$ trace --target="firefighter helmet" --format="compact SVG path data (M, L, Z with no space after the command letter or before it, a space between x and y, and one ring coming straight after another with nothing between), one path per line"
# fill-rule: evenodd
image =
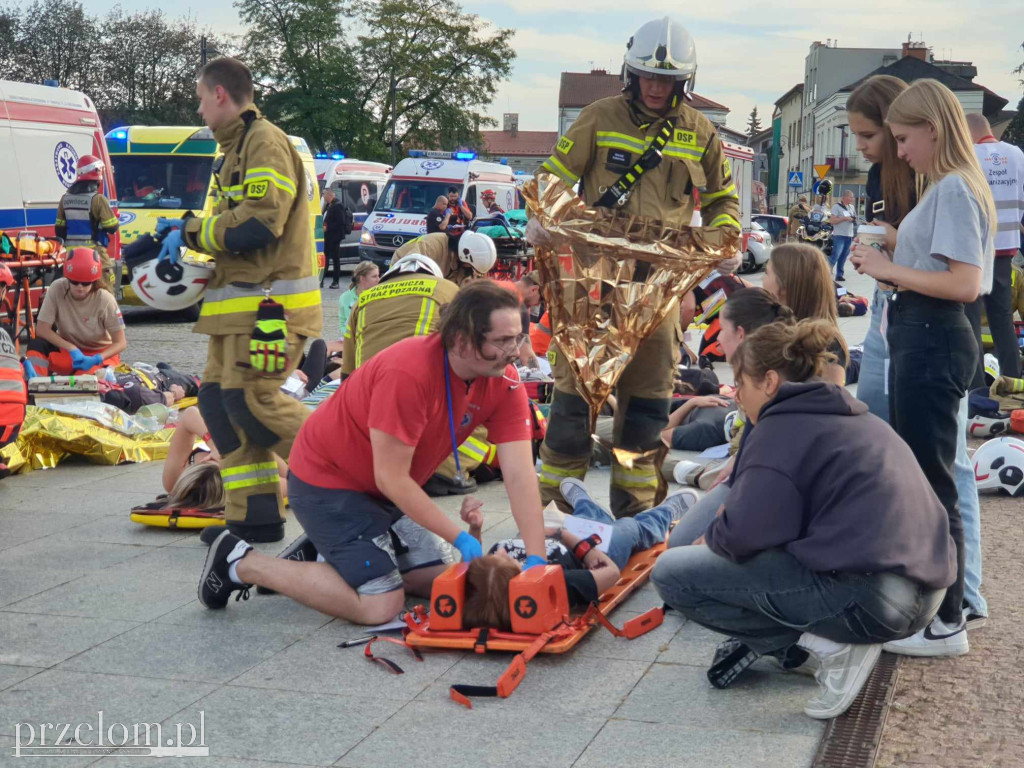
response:
M978 490L1003 489L1012 496L1024 496L1024 441L1010 437L999 437L985 443L974 453L974 469Z
M71 250L63 268L64 277L78 283L91 283L99 280L102 272L102 264L100 258L93 249L86 247L79 247Z
M623 71L624 84L629 87L634 75L660 75L670 77L682 82L687 93L692 92L697 68L697 61L694 40L683 24L666 17L644 23L632 36L627 43Z
M491 238L478 232L466 231L460 237L458 243L458 257L460 261L471 266L478 273L485 274L493 267L497 259L496 246Z
M92 155L82 155L78 160L76 168L76 181L100 181L102 173L105 167L103 161Z
M384 274L381 278L382 282L401 273L413 274L418 273L430 274L439 279L443 279L443 274L437 263L428 257L417 253L410 253L397 260Z
M212 273L212 264L206 265L181 261L175 264L165 260L153 259L133 269L132 287L138 297L149 306L164 311L176 311L185 309L197 303L202 297Z

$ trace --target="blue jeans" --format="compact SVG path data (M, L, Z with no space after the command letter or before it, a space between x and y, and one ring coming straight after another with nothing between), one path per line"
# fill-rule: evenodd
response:
M958 416L958 440L956 458L954 465L954 479L956 484L964 533L965 572L964 577L964 599L975 613L988 616L987 600L981 595L982 573L980 506L973 464L967 452L966 437L968 414L968 396L961 400Z
M811 571L790 554L778 549L767 550L742 563L734 563L701 545L671 548L657 559L651 578L661 598L687 618L714 631L739 639L760 655L782 650L794 644L805 631L842 643L880 643L907 637L927 625L934 615L945 591L923 587L908 579L891 573L869 574Z
M881 333L881 323L892 293L876 287L871 306L870 326L863 342L863 351L857 389L857 398L868 406L869 412L889 423L889 400L886 382L887 374L887 362L889 358L887 343Z
M833 235L832 239L833 243L831 256L829 257L830 265L835 267L835 276L838 278L843 277L846 259L850 251L853 238L849 236Z
M606 510L591 499L580 499L575 503L572 514L580 518L614 526L613 534L607 553L610 559L622 570L634 552L648 549L665 540L671 523L672 510L666 506L657 506L639 513L635 516L616 519Z

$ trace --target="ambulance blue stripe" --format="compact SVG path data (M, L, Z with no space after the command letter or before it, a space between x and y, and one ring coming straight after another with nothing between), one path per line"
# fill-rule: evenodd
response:
M47 209L27 209L20 208L0 209L0 228L37 227L50 226L54 225L56 218L56 207Z

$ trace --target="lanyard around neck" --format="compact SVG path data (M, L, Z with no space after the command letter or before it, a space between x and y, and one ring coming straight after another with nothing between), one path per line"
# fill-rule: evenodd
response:
M463 477L460 462L454 422L450 369L448 354L447 349L444 352L444 367L446 394L450 432L451 444L456 467L456 477L460 479Z

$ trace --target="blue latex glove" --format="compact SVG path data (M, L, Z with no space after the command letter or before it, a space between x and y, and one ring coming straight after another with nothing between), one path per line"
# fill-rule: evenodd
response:
M23 370L27 379L31 379L37 377L37 373L34 368L31 362L26 358L21 361L22 363Z
M158 258L159 261L168 261L172 264L177 264L180 259L180 250L184 245L182 234L182 230L171 230L164 239L162 245Z
M160 217L157 219L156 234L161 235L172 229L184 229L184 220L171 218Z
M93 355L84 357L84 364L81 370L87 370L98 366L103 363L103 358L101 354L95 354Z
M546 558L535 555L529 555L526 560L522 570L525 571L535 566L544 566L548 564Z
M478 557L482 557L482 549L479 541L473 537L469 535L466 531L462 531L452 543L458 549L461 554L463 562L468 562Z
M80 370L84 369L87 358L78 348L72 348L69 352L72 364L73 370Z

